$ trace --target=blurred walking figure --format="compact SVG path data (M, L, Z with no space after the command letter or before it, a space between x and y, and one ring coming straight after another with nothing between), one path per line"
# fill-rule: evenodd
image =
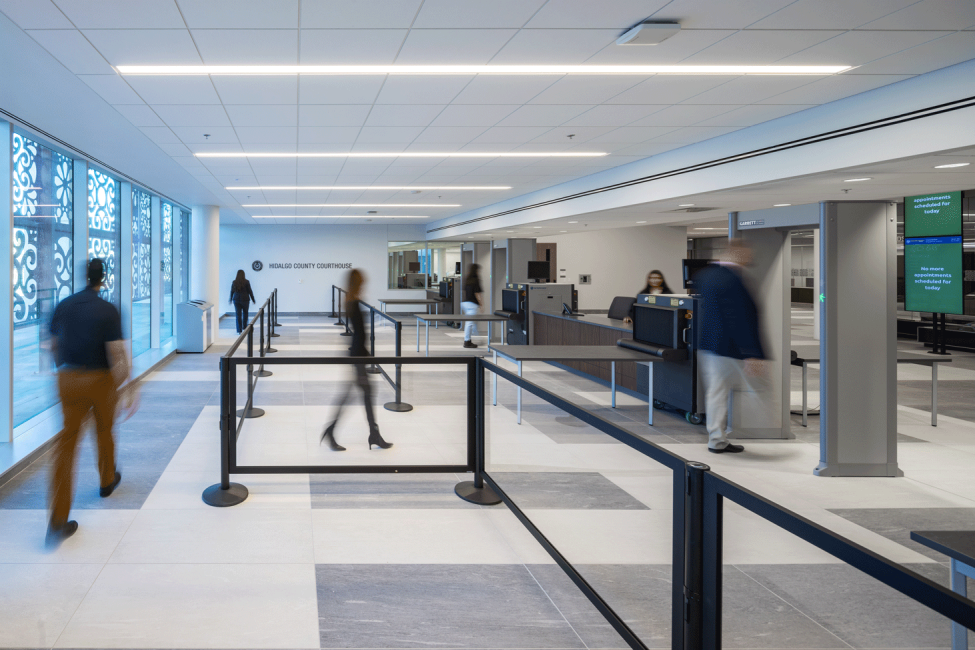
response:
M347 282L346 321L352 331L352 344L350 348L350 357L368 357L369 353L365 345L366 340L362 313L359 305L362 289L365 281L363 273L357 269L352 269L349 273ZM393 447L392 443L386 442L381 436L375 419L372 400L371 386L364 363L358 363L353 366L355 373L354 385L358 386L362 393L369 430L368 444L370 451L375 444L382 449ZM335 438L335 429L344 406L348 400L354 383L348 383L338 403L333 421L323 431L320 444L327 443L333 451L343 451L347 449L338 444Z
M51 481L51 514L47 537L48 546L55 547L77 530L77 521L68 521L73 491L73 464L82 422L91 411L95 422L101 497L109 497L122 479L116 465L113 428L119 388L129 376L130 366L122 336L120 313L114 306L99 296L105 274L105 264L97 258L90 261L87 268L87 287L61 302L54 311L51 324L55 361L58 368L58 386L63 414L64 427L56 444Z
M728 418L729 399L734 389L753 389L753 383L762 373L762 361L765 357L758 327L758 309L741 276L743 268L751 265L753 255L750 246L738 239L729 241L729 252L724 260L709 265L695 275L695 282L699 287L702 300L696 316L701 332L700 359L705 387L705 400L709 438L708 449L714 453L738 453L744 451L744 447L727 441L731 428Z
M235 305L236 321L236 331L239 335L247 325L249 318L249 305L251 301L257 304L249 282L246 278L245 273L242 269L237 272L236 277L231 286L230 301Z
M463 283L463 294L461 308L463 315L475 315L479 313L481 304L481 298L483 293L478 274L480 265L471 263ZM467 320L465 327L463 348L478 348L471 340L472 335L480 335L475 321Z

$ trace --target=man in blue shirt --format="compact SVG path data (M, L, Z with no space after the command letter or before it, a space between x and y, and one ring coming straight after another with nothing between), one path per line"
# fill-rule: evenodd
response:
M729 400L734 389L751 389L754 382L763 372L762 362L765 358L758 327L758 309L741 276L742 269L752 263L752 252L749 246L740 240L734 239L729 242L729 252L726 260L710 264L695 275L695 283L699 288L701 299L696 318L701 333L699 355L705 390L705 401L709 439L708 449L714 453L741 453L745 447L727 441L731 430L728 415Z
M108 497L119 484L122 475L116 470L113 428L119 386L128 378L130 366L122 338L121 318L117 309L98 295L106 274L103 260L97 258L90 261L87 268L88 287L61 302L55 309L50 327L53 338L55 360L58 367L58 387L63 415L63 429L57 440L51 477L51 516L47 536L48 546L55 547L78 530L77 522L68 520L72 498L74 457L82 423L89 413L93 413L96 429L101 497Z

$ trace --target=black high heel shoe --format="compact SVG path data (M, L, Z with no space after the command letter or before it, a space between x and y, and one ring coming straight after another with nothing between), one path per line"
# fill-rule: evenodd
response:
M368 441L370 450L372 450L373 445L376 445L382 449L388 449L393 446L393 443L387 442L383 439L377 427L376 429L371 429Z
M346 448L338 444L334 437L334 430L335 424L333 423L325 429L321 437L320 444L324 444L327 440L329 446L332 451L345 451Z

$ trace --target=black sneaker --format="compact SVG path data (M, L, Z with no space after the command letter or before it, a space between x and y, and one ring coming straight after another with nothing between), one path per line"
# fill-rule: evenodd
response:
M712 453L740 453L744 451L744 446L729 443L728 445L722 448L708 448L708 451Z
M114 480L109 486L101 487L100 490L100 496L103 498L110 496L119 484L121 479L121 475L120 472L116 471Z
M463 346L465 348L477 348L478 346L471 341L469 340L465 340Z
M71 520L62 525L57 527L49 526L46 538L46 544L49 549L54 549L60 546L63 541L74 534L78 528L78 522Z

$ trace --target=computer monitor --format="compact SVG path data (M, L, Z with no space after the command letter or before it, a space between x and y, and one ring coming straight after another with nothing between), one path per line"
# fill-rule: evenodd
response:
M697 259L686 259L681 261L683 262L683 287L689 290L693 293L695 287L693 279L695 274L701 269L708 265L713 260Z
M461 273L461 262L456 262L455 265L455 275L460 275Z
M546 280L549 278L550 262L546 261L528 261L528 265L527 276L529 280Z
M410 273L416 273L420 272L421 266L419 262L408 262L408 269Z

